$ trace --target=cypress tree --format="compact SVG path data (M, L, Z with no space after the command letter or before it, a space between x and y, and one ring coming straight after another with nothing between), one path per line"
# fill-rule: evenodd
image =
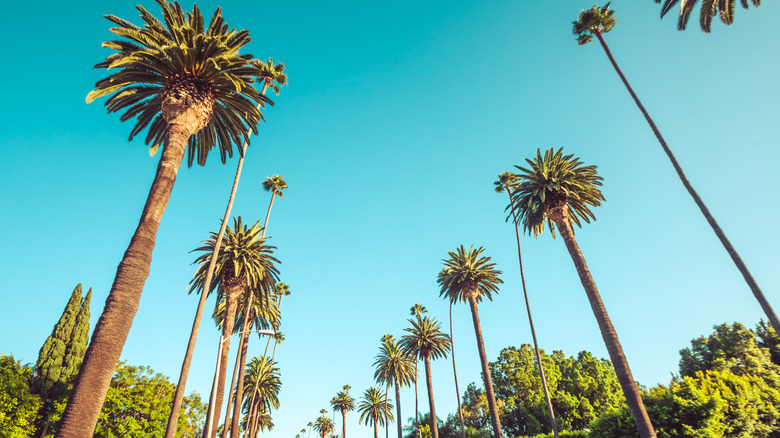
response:
M63 367L63 363L67 346L71 341L74 326L81 301L82 285L79 283L74 290L58 322L40 350L35 367L33 384L34 390L44 401L48 398L54 385L60 383Z
M87 349L89 336L90 302L92 289L90 288L80 307L69 343L67 344L60 380L65 386L62 392L68 392L72 387L73 380L78 373Z

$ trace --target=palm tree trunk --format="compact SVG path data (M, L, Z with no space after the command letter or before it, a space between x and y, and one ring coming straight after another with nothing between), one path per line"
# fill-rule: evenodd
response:
M464 421L463 419L459 389L456 368L455 356L454 349L453 326L452 310L453 304L450 300L449 313L451 349L452 360L453 366L453 370L458 407L458 413L461 429L462 438L466 438Z
M97 323L58 430L55 436L59 438L88 438L92 437L110 383L137 310L145 281L149 274L157 230L166 207L189 139L193 129L177 124L169 124L167 137L152 185L136 230L120 263L103 311Z
M418 368L419 356L415 353L415 378L414 382L415 394L415 428L416 436L419 438L420 433L419 430L419 418L418 395L418 388L417 384L418 378Z
M220 365L216 372L218 374L217 387L211 389L216 391L216 395L215 404L208 409L207 418L211 418L218 423L219 417L224 396L225 381L230 343L230 338L232 334L235 321L235 317L238 297L243 289L244 284L240 284L242 285L226 287L226 306L225 315L223 321L223 327L221 340L224 342L221 354L222 356ZM203 438L215 438L217 431L217 424L213 424L210 437Z
M341 411L342 415L342 438L346 438L346 410L342 409Z
M713 230L747 283L776 332L780 334L780 321L771 306L744 263L720 227L688 180L654 122L636 95L618 66L600 32L594 32L597 37L609 59L631 96L642 113L671 162L681 181Z
M579 248L568 220L568 207L564 206L547 213L550 218L554 221L573 261L597 321L615 371L638 430L641 438L655 438L656 434L644 406L642 399L631 372L617 335L605 308L595 283L590 273L584 258Z
M237 361L236 367L240 367L238 374L238 381L235 390L235 405L233 411L230 438L238 438L241 406L243 399L244 382L245 378L246 359L248 347L249 330L251 329L252 324L249 317L252 313L253 307L254 291L252 288L245 306L242 328L243 332L241 338L240 348ZM229 411L230 405L227 406Z
M242 333L240 338L239 349L239 353L236 358L230 386L228 387L232 393L236 387L236 380L239 369L242 363L241 348L243 347L246 334ZM232 430L232 424L229 420L231 419L231 409L233 406L233 402L235 399L235 392L233 397L229 396L228 399L228 403L225 417L223 430L221 436L223 438L229 436L227 433Z
M385 399L385 403L383 407L383 413L385 417L386 438L389 438L389 420L387 414L387 403L390 384L389 381L386 386Z
M397 414L396 421L398 434L398 438L403 438L402 435L401 407L400 398L400 387L398 383L399 382L395 382L395 386L396 408Z
M431 366L430 353L422 355L424 356L424 362L426 377L426 382L428 394L429 401L429 405L431 417L431 428L432 438L439 438L437 419L435 409L433 394L431 374Z
M534 327L529 300L524 275L521 247L519 226L510 188L507 185L506 189L509 197L516 233L519 263L521 279L530 328L531 331L535 354L540 374L541 381L553 432L554 438L558 438L559 434L548 387L543 367Z
M477 307L477 303L475 294L471 293L468 298L471 309L472 316L480 359L482 367L482 371L486 392L488 406L490 413L492 422L494 438L502 438L502 433L498 410L495 398L490 370L488 365Z
M375 418L374 421L374 438L378 438L378 433L377 420L379 420Z

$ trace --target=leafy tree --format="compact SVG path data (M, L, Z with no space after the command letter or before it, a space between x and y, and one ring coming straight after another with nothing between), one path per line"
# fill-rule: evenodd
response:
M544 394L554 438L558 438L559 436L557 424L554 413L549 390L547 383L536 336L524 274L521 246L519 224L516 210L512 197L512 189L519 181L518 176L511 172L502 172L494 183L494 190L498 193L507 192L510 204L506 208L510 210L516 233L516 237L518 252L518 256L521 280L529 323L542 387Z
M774 364L780 365L780 337L771 325L767 324L764 320L760 320L755 331L757 337L756 342L757 346L768 350L771 359Z
M488 430L490 427L490 417L488 409L487 399L484 390L471 383L467 387L463 397L463 410L464 422L467 429ZM500 412L504 412L504 400L500 397L501 385L497 384L496 386L499 390L499 397L497 400Z
M107 42L103 45L116 51L94 67L111 69L112 73L97 82L94 90L87 95L87 103L108 95L107 112L124 111L121 121L136 119L130 138L147 129L146 143L152 145L152 152L163 146L158 168L137 227L120 263L103 311L97 323L77 382L66 409L58 437L88 438L92 435L114 372L137 310L145 281L148 276L158 228L187 148L189 166L197 158L198 164L205 164L208 152L216 146L223 162L232 154L232 145L248 139L245 131L250 127L254 132L262 116L255 105L271 101L252 86L264 73L252 60L252 54L239 55L239 50L251 41L247 30L231 30L222 17L218 7L207 26L197 6L187 14L178 3L156 0L162 10L163 20L158 19L142 6L137 6L145 25L140 27L113 15L105 17L117 26L109 30L121 39Z
M575 238L572 224L580 225L580 218L588 223L596 218L589 207L601 205L604 198L599 188L602 180L593 165L587 166L571 154L564 156L560 147L556 152L551 148L542 155L539 149L534 160L525 159L530 168L517 167L520 171L520 182L512 192L513 202L518 211L518 217L524 224L525 230L536 236L543 232L546 223L554 234L553 222L563 239L582 283L625 396L642 438L654 438L655 433L646 412L616 332Z
M736 0L702 0L700 11L700 27L703 32L708 33L711 31L711 23L714 16L719 16L722 22L727 25L733 24L735 7ZM678 19L677 28L681 31L686 29L688 21L698 0L683 0L680 6L680 11ZM680 0L664 0L660 15L662 19ZM748 0L739 0L744 9L748 9ZM750 0L755 7L760 5L761 0ZM655 0L659 4L662 0Z
M94 434L95 438L109 438L127 436L148 438L163 436L166 426L174 391L174 385L164 376L145 366L130 366L121 361L112 379ZM189 397L185 397L183 405L183 414L179 417L178 437L197 438L202 434L202 425L205 418L205 406L196 392Z
M674 168L683 185L689 193L731 258L733 262L744 278L765 314L776 331L780 333L780 322L766 298L744 263L704 203L690 183L659 130L630 85L617 64L602 35L608 32L616 25L616 20L613 16L615 10L609 10L609 1L604 7L595 6L587 10L582 10L577 21L573 22L573 30L579 45L585 45L592 41L593 35L598 39L616 72L648 123ZM704 0L710 8L714 6L714 0ZM692 7L695 0L683 0ZM727 0L719 0L719 4L725 4ZM728 0L733 6L733 0ZM742 0L744 6L747 0Z
M77 375L82 363L88 346L89 334L90 305L92 290L90 287L86 296L82 301L78 312L70 339L66 347L65 356L63 360L63 370L61 377L70 383Z
M334 411L339 411L342 415L342 438L346 438L346 416L347 412L355 410L355 399L349 395L349 389L352 388L348 385L344 385L341 391L338 392L331 400L331 405Z
M22 366L19 361L14 360L13 355L0 354L0 438L19 438L30 437L34 435L36 429L32 426L43 403L40 397L31 391L30 382L32 371L29 365Z

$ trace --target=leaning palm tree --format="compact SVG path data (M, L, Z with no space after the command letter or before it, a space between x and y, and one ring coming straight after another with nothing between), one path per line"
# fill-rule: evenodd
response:
M335 428L335 426L331 419L324 414L317 418L314 424L314 428L318 433L321 438L325 438L328 434L332 433Z
M287 189L287 185L282 176L275 175L266 178L262 183L263 189L272 193L271 201L270 201L267 213L265 222L263 227L265 231L267 227L268 221L273 204L276 196L283 197L282 189Z
M725 25L733 24L736 0L702 0L700 12L700 27L703 32L709 33L711 29L711 24L713 17L717 14ZM662 19L679 1L680 5L680 12L678 18L677 28L681 31L686 29L688 21L698 0L684 0L680 3L679 0L664 0L660 15ZM748 9L748 0L741 0L740 3L744 9ZM762 0L750 0L754 6L759 6ZM661 0L655 0L656 3L661 3Z
M263 415L270 416L271 409L276 409L279 405L278 395L280 391L281 383L279 369L273 362L263 357L255 357L250 360L246 367L246 385L242 394L241 400L237 400L236 404L243 405L243 410L247 419L247 426L245 426L246 436L254 437L263 428L267 428L267 424L263 425Z
M393 421L392 404L386 401L386 398L379 387L370 387L365 392L358 407L360 414L359 423L369 425L373 425L374 431L374 438L378 438L378 426L384 425L386 420Z
M414 374L415 403L415 428L416 436L420 436L419 423L418 393L417 380L418 382L418 363L420 358L418 354L415 354L413 357L415 365ZM421 314L427 313L427 309L419 303L415 303L415 305L410 308L410 314L415 317L419 319Z
M342 415L342 438L346 438L346 413L355 409L355 399L349 395L349 389L352 388L348 385L344 385L341 391L340 391L334 396L330 402L334 411L340 411Z
M402 434L400 396L400 388L405 386L409 387L415 378L414 372L413 357L403 350L391 336L380 344L380 352L376 357L373 365L376 369L374 376L377 383L389 385L393 384L395 388L396 414L398 438L402 438Z
M158 0L164 20L160 21L142 6L137 7L145 24L142 28L110 14L105 17L117 26L110 29L120 40L104 42L103 46L117 51L94 67L115 69L113 73L97 82L94 90L87 95L87 102L110 95L106 102L107 112L125 111L119 120L137 119L129 138L147 130L146 141L155 151L162 145L161 159L138 225L119 265L103 311L96 325L75 386L61 421L57 437L88 437L92 436L107 390L133 321L150 267L157 230L171 193L178 170L188 148L188 164L205 164L209 151L217 145L223 162L232 154L232 144L238 146L248 137L244 131L248 128L255 132L262 115L255 105L271 101L252 86L262 73L252 62L252 55L239 55L239 50L250 41L248 30L230 30L217 8L207 27L203 16L195 5L191 13L185 13L179 4Z
M559 434L554 414L548 387L542 363L531 312L530 304L525 281L520 240L520 234L519 225L514 204L512 200L512 190L517 184L519 180L518 176L511 172L504 172L499 175L498 180L494 182L495 192L500 193L506 191L509 197L509 206L506 208L511 211L511 215L515 227L521 279L528 318L531 331L535 354L539 370L542 386L553 431L554 438L558 438Z
M275 294L277 298L277 307L280 311L281 307L282 298L291 294L289 287L286 283L280 282L276 286ZM263 355L266 356L269 347L271 342L271 338L269 336ZM275 329L279 329L276 326ZM278 342L274 345L278 344Z
M433 438L438 438L438 425L437 425L431 375L431 361L440 358L446 358L451 345L449 336L441 332L440 327L440 323L434 318L430 318L426 316L422 318L418 316L416 320L408 319L412 327L404 329L410 334L403 336L400 342L403 349L407 354L417 357L422 357L424 362L429 403L431 418L431 430Z
M583 10L580 14L578 20L573 23L573 31L578 37L578 44L583 45L589 43L594 35L599 40L612 65L648 123L671 162L681 181L708 222L749 286L774 329L780 333L780 321L766 298L744 263L720 227L688 180L655 124L631 87L616 62L604 40L603 33L609 32L615 25L614 10L608 10L609 2L602 8L595 6L588 10Z
M543 232L547 223L554 238L553 222L562 237L576 268L595 316L627 402L641 437L648 438L656 436L644 406L616 333L602 301L597 288L574 236L572 224L581 225L581 219L588 223L596 219L589 206L599 206L604 199L600 189L602 179L598 174L594 165L586 166L572 154L563 156L562 147L555 152L551 147L543 156L539 150L533 160L526 159L529 168L518 167L520 182L511 193L518 219L523 222L525 230L536 237Z
M203 312L205 307L206 295L201 295L198 304L188 344L176 389L166 430L166 438L174 438L188 374ZM270 58L266 63L259 61L254 61L256 66L262 71L264 83L261 93L263 97L269 87L279 95L280 87L287 83L287 76L283 72L285 67L282 63L274 64ZM220 248L224 234L232 209L233 203L239 182L249 141L245 140L242 147L235 176L220 230L217 236L215 248ZM217 250L210 261L205 282L210 283L213 276Z
M207 422L212 422L216 412L220 412L223 399L228 356L231 336L233 332L237 307L241 293L245 291L252 290L259 294L266 293L272 290L278 280L278 270L275 265L280 262L272 255L275 247L267 245L261 235L261 229L259 221L250 227L243 223L240 216L234 220L233 228L226 230L224 247L220 248L216 263L214 279L206 288L205 279L208 262L215 249L216 233L200 247L195 250L204 252L194 262L200 264L191 284L191 289L205 293L216 290L219 295L224 295L225 303L225 314L222 326L220 366L217 370L217 387L212 389L215 393L215 404L208 407ZM207 438L214 438L217 429L212 426L212 436Z
M471 308L472 318L476 336L488 406L492 422L493 434L494 438L501 438L502 434L500 420L487 359L477 305L484 297L492 301L492 293L498 293L498 285L504 282L498 277L501 272L495 269L495 263L489 263L490 257L481 256L483 248L474 249L472 245L467 251L464 246L460 245L455 252L448 251L449 258L444 260L444 267L437 276L437 282L440 287L440 295L448 299L451 304L458 302L468 302Z

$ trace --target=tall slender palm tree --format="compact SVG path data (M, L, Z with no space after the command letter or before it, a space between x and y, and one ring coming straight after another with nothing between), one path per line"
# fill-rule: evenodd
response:
M360 414L359 423L369 425L373 425L374 431L374 438L378 438L378 426L384 425L386 420L393 421L392 404L386 401L386 398L379 387L370 387L365 392L358 406L358 411Z
M492 422L493 434L494 438L501 438L502 434L500 420L492 383L492 379L485 350L477 304L482 301L483 297L492 301L492 293L498 293L498 285L504 282L499 277L502 271L495 270L495 263L489 263L490 257L481 256L483 248L474 249L472 245L467 251L464 246L460 245L455 252L448 251L449 258L444 260L444 267L436 279L440 287L440 295L448 299L450 303L463 302L468 302L470 306L481 364L488 406Z
M528 318L531 331L535 354L539 370L542 386L553 431L554 438L558 438L559 434L554 414L550 395L542 363L531 312L530 304L525 281L520 240L520 232L515 207L512 198L512 189L516 186L519 181L518 176L511 172L504 172L499 175L498 180L494 182L495 192L500 193L506 191L509 197L509 206L506 208L511 211L511 215L515 227L521 279Z
M713 17L717 14L725 25L733 24L736 0L703 0L700 11L700 27L703 32L709 33L711 29L711 24ZM680 11L678 19L677 28L681 31L686 29L688 21L698 0L683 0L680 4ZM665 0L659 15L663 18L680 0ZM748 9L748 0L739 0L744 9ZM761 0L750 0L755 7L760 6ZM661 0L655 0L656 3L661 3Z
M414 374L415 403L415 428L416 436L419 438L420 433L419 426L419 419L418 396L418 388L417 384L418 380L418 363L420 358L418 354L414 354L414 361L415 365ZM415 303L415 305L410 308L410 314L415 317L419 319L421 314L427 313L427 309L419 303Z
M188 344L179 377L166 430L166 438L174 438L188 374L203 312L207 295L201 295L198 304ZM287 76L283 72L285 67L283 63L274 64L270 58L266 63L259 61L254 61L256 66L261 70L264 83L261 93L263 97L269 87L278 95L281 87L287 83ZM244 140L227 206L217 238L215 248L220 248L224 234L232 209L233 203L242 171L244 158L245 158L248 145L248 141ZM215 251L210 262L205 282L210 283L213 276L217 251ZM258 103L258 109L262 106ZM247 135L252 132L248 130Z
M243 392L244 380L244 372L248 347L249 336L249 332L244 332L241 336L239 355L237 355L236 366L233 368L239 370L238 379L235 390L236 397ZM276 195L283 196L281 189L286 189L287 185L280 176L276 175L263 182L263 186L267 191L272 189L272 195L267 212L262 230L262 237L264 238L267 230L267 226L274 200ZM233 412L231 425L238 423L240 416L240 406L236 402ZM231 428L230 438L238 438L238 428ZM228 408L226 412L226 419L225 424L228 424L227 417L230 411L230 403L228 403ZM249 314L245 314L245 325L248 320ZM269 60L270 69L274 71L271 60ZM251 290L249 300L252 300L252 292ZM229 388L233 388L233 382Z
M267 428L267 420L263 426L262 414L267 414L270 419L270 409L276 409L279 405L278 395L280 391L281 383L279 369L273 362L263 357L256 357L251 359L247 365L246 379L247 383L241 398L235 403L243 405L243 409L247 420L245 428L245 436L254 437L261 428Z
M227 357L229 352L230 338L233 332L238 301L241 293L247 290L254 290L260 293L273 289L278 279L278 270L275 265L281 262L272 255L275 247L267 245L262 237L259 221L250 227L242 223L240 215L234 222L233 228L226 230L224 246L219 250L213 281L206 290L205 279L208 262L215 248L216 234L212 233L211 238L202 246L194 250L204 252L194 262L200 264L191 284L191 289L205 293L217 290L219 295L225 294L225 313L220 342L222 343L220 365L216 372L218 376L216 388L212 388L216 395L215 404L210 406L207 415L208 422L215 417L215 413L220 412L224 393L224 383L227 367ZM212 426L212 436L207 438L213 438L216 434L216 428Z
M311 429L312 431L313 424L314 423L311 422L307 423L308 428L309 426L309 436L310 438Z
M403 349L408 354L422 357L424 362L429 403L431 418L431 430L433 438L438 438L438 428L433 393L431 374L431 361L440 358L446 358L450 348L451 344L449 336L441 332L440 327L440 323L434 318L430 318L426 316L421 318L418 316L416 320L409 319L411 327L405 329L409 334L403 336L400 342Z
M562 147L555 152L551 147L543 156L539 150L533 160L526 159L529 168L518 167L520 182L511 193L518 219L523 222L525 230L534 236L543 233L546 221L554 238L553 222L562 237L576 268L595 316L628 405L642 438L652 438L656 436L642 401L617 335L602 301L597 288L574 236L572 224L581 225L580 218L588 223L596 218L589 206L598 206L605 200L599 188L602 180L594 165L586 166L572 154L563 156Z
M291 294L289 287L286 283L281 282L277 283L275 292L277 299L277 308L281 309L282 298ZM270 345L271 339L269 336L264 352L264 356L267 356L267 351ZM274 327L275 331L279 327ZM274 345L278 344L278 342Z
M774 329L780 333L780 321L755 280L731 243L688 180L673 154L655 124L631 87L616 62L603 37L604 33L608 32L614 27L616 20L613 16L615 10L609 10L609 2L601 8L595 6L588 10L581 11L579 18L573 24L574 34L578 35L578 44L583 45L592 41L592 37L596 36L615 70L633 99L645 118L672 164L682 183L708 222L749 286Z
M400 396L400 388L406 386L410 386L414 379L414 370L413 357L403 350L397 342L391 336L385 340L380 344L380 352L376 357L373 365L376 369L374 376L377 383L389 385L394 383L395 393L397 426L398 438L402 438L402 434Z
M340 411L342 415L342 438L346 438L346 413L355 409L355 399L349 395L350 385L344 385L341 391L338 392L332 399L330 403L334 411Z
M335 428L335 426L331 419L326 416L328 415L322 414L316 420L314 424L314 430L317 431L321 438L325 438L328 434L332 433Z
M105 17L117 26L110 29L120 40L104 42L103 46L117 51L94 67L115 69L113 73L97 82L94 90L87 95L87 102L110 95L106 102L107 112L124 111L121 121L137 118L129 138L147 129L146 141L154 150L163 145L158 168L137 227L119 265L103 311L96 325L75 386L61 421L57 437L88 437L92 436L107 391L137 310L145 281L148 276L157 230L171 193L177 173L187 148L189 166L196 156L199 164L204 165L209 151L217 145L223 162L232 154L232 143L239 145L246 137L244 129L254 130L262 115L255 105L271 101L259 93L253 85L262 72L251 64L252 55L239 55L239 50L250 41L248 30L229 30L218 7L207 27L203 16L195 5L191 13L185 13L179 4L158 0L164 20L160 21L142 6L137 7L145 24L142 28L110 14Z

